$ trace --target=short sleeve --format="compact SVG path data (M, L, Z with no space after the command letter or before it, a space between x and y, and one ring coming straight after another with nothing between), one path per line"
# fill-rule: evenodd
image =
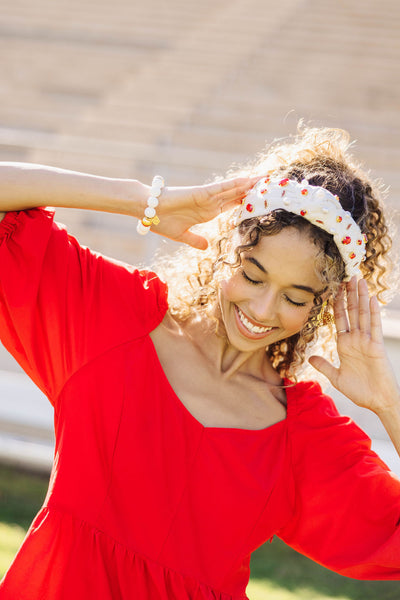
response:
M42 391L53 401L69 377L84 364L113 347L148 333L160 323L167 309L167 287L153 272L140 271L124 263L115 261L82 246L66 231L65 227L54 222L52 211L39 208L25 211L7 213L0 225L0 338L3 344Z
M400 481L371 449L370 439L352 420L339 414L332 400L323 394L318 384L300 384L301 391L297 405L297 415L293 422L291 433L291 440L293 456L294 482L293 513L288 523L278 532L278 536L295 549L323 565L343 575L359 579L400 579Z

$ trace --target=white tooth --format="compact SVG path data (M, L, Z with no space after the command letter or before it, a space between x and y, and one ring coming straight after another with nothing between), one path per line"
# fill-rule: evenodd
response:
M240 319L245 326L248 330L254 333L265 333L271 330L273 328L269 327L266 327L254 326L245 316L239 308L238 311Z

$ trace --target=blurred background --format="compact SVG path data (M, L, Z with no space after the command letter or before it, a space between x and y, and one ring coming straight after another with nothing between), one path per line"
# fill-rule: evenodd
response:
M279 0L179 0L135 2L128 0L15 0L11 3L0 0L0 160L40 163L112 177L137 178L149 184L154 174L161 173L170 185L196 184L225 173L231 165L245 163L274 139L295 133L300 117L310 124L346 128L355 141L354 153L388 188L387 206L396 223L399 219L400 183L400 70L400 4L395 0ZM52 456L52 415L46 401L4 351L0 349L0 461L3 470L0 479L0 520L4 522L3 538L17 522L16 536L5 551L0 544L0 569L11 561L10 548L18 543L29 520L43 499ZM350 582L305 563L274 542L261 550L254 564L250 598L288 599L293 598L399 598L391 584ZM135 220L116 215L59 209L56 216L82 244L134 264L150 263L156 250L169 251L172 245L153 235L138 238ZM378 421L334 394L341 410L355 418L370 434L375 448L399 475L400 463ZM384 326L387 345L396 373L400 374L400 299L397 295L386 313ZM19 468L37 474L25 480ZM9 511L21 501L21 512Z

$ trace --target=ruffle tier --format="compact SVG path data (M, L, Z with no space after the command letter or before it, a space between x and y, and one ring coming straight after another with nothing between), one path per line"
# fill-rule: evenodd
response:
M23 545L6 575L0 588L1 600L31 600L36 597L45 600L90 600L172 600L248 600L246 595L234 596L215 590L187 575L179 573L123 545L92 525L58 509L46 507L39 512L29 531L29 544Z

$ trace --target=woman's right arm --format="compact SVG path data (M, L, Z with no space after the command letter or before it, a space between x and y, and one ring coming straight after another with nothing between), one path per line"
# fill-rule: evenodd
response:
M53 222L53 211L40 208L44 205L72 207L115 212L139 217L143 214L150 188L136 181L106 178L36 165L13 163L0 163L0 211L7 213L0 225L0 339L44 393L54 399L72 373L101 353L138 335L143 336L156 326L166 310L166 294L163 285L154 274L143 274L132 267L105 257L80 245L62 226ZM234 180L205 186L168 188L163 190L157 212L161 216L160 233L203 248L203 238L187 230L196 223L208 219L239 199L244 187L250 187L249 179L241 186Z
M47 166L27 163L1 162L0 167L0 213L2 218L7 211L18 211L41 206L87 209L129 215L138 218L143 218L151 188L137 180L104 177ZM257 178L237 178L200 186L182 187L167 187L163 189L156 215L160 216L160 225L151 228L155 232L170 238L203 249L208 245L204 238L188 230L195 225L212 219L222 212L240 204L245 194Z
M3 217L5 212L28 209L40 206L47 206L88 209L124 214L138 217L143 214L149 187L136 180L109 178L56 168L48 166L26 163L1 162L0 167L0 209Z

